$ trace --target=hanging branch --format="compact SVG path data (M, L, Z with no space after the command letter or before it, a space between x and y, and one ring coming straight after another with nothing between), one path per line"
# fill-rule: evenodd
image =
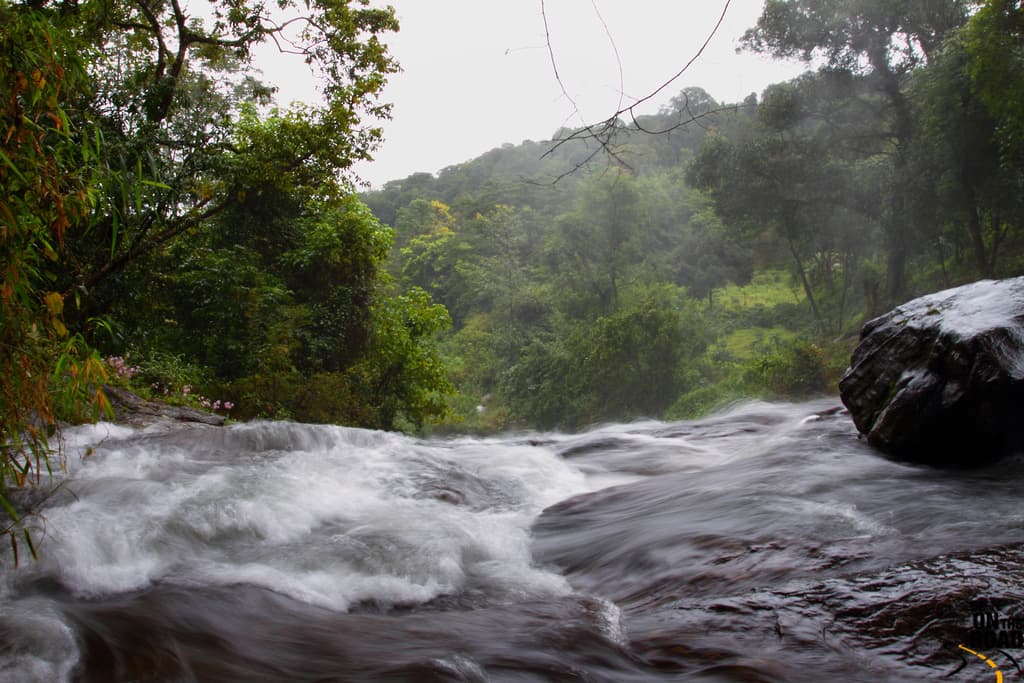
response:
M634 129L642 133L653 135L666 134L692 123L700 123L700 119L725 111L735 111L738 106L732 105L696 114L690 110L688 100L685 105L686 116L681 115L678 121L664 129L652 130L643 126L637 118L636 109L654 98L683 76L687 71L702 55L722 26L732 0L726 0L717 21L698 50L679 71L649 93L627 106L623 106L624 81L622 64L616 44L598 8L595 0L591 0L594 10L603 26L614 51L620 77L620 100L616 111L605 119L593 124L585 124L567 136L555 140L554 145L543 154L541 158L547 157L572 140L594 140L598 147L582 161L575 164L573 168L557 176L551 183L554 184L584 167L600 153L604 152L618 163L627 168L632 168L611 145L618 131L627 128L620 121L626 114ZM559 72L551 39L550 29L544 0L541 0L541 12L544 24L546 43L554 75L563 95L573 107L573 114L582 117L576 102L570 94Z

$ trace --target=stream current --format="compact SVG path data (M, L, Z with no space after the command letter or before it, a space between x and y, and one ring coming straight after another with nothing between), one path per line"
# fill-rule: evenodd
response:
M609 681L986 681L1023 679L1024 579L1024 459L1010 459L983 471L937 470L891 461L866 446L835 399L803 404L749 403L700 421L607 425L580 434L528 433L492 438L420 439L348 428L269 422L140 430L105 424L67 430L67 471L40 511L39 561L0 554L0 682L48 682Z

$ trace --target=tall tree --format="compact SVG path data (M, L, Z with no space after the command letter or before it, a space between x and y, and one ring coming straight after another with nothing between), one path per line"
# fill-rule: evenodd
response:
M614 169L595 178L585 192L580 195L574 208L558 218L548 249L549 264L557 272L564 291L573 292L574 297L566 302L573 312L584 316L607 315L618 309L622 290L630 275L631 267L642 260L640 249L643 226L638 193L633 176L625 170Z
M477 296L476 305L482 308L489 309L500 323L508 343L513 343L520 337L521 323L520 317L526 298L526 290L529 274L530 242L527 225L530 220L529 212L504 205L497 205L485 215L478 215L471 225L476 245L474 259L463 266L469 285Z
M1002 151L1007 162L1019 162L1024 155L1024 53L1024 6L1011 0L986 0L971 18L963 34L964 48L969 58L968 72L974 90L985 104L995 119L999 128Z
M818 203L812 186L821 176L817 163L821 158L817 150L807 145L799 146L776 135L751 135L743 140L709 139L692 166L689 177L694 186L709 192L718 212L726 223L748 234L770 227L784 242L815 319L821 325L823 319L809 275L808 260L814 251L816 224L812 217Z
M1012 192L1003 185L995 119L971 83L969 73L969 58L961 35L950 38L928 67L916 75L912 87L921 133L916 146L918 154L925 155L935 187L931 190L937 210L934 222L938 228L948 226L953 229L937 236L940 240L948 237L956 244L966 241L973 256L973 272L983 278L994 275L1005 230L994 224L1006 216L1007 198L1013 203ZM945 254L940 252L941 265L945 268Z
M1019 3L1006 0L987 0L971 18L963 33L963 42L971 88L984 105L995 126L994 142L998 150L999 162L996 183L1000 203L992 205L989 220L993 240L999 238L1014 226L1018 232L1024 223L1024 104L1024 22L1024 10Z
M878 146L866 131L874 120L859 107L859 99L848 94L839 99L835 92L851 89L855 84L833 73L811 74L767 89L754 121L746 122L721 135L709 136L687 175L692 185L708 192L720 217L732 233L750 236L772 232L788 254L815 319L820 327L841 331L847 308L847 296L876 217L866 184L872 189L878 185L858 162L877 154ZM830 298L835 310L827 311L822 296Z
M465 308L464 301L472 296L466 286L464 273L460 263L460 257L468 248L460 225L448 206L437 200L416 199L399 212L396 229L398 249L393 249L392 273L397 271L400 280L404 285L422 288L445 305L458 321L461 313Z
M914 0L767 0L756 26L744 35L747 48L781 57L799 57L809 63L863 77L873 84L888 108L884 133L891 141L892 182L888 198L883 224L887 240L887 296L891 303L899 302L906 290L906 266L913 240L911 153L910 149L915 133L913 111L905 90L907 80L914 69L924 64L938 50L947 34L965 22L968 3L964 0L937 0L933 2Z

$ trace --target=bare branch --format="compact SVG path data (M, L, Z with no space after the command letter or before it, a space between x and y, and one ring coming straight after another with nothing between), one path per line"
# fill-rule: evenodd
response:
M725 18L732 0L725 0L722 11L715 25L699 49L681 69L673 76L647 95L641 98L628 108L631 113L638 106L648 101L658 95L670 85L682 76L703 53L718 32ZM617 116L625 112L620 111L614 115Z
M622 104L625 87L621 59L608 27L600 13L595 0L590 1L612 44L618 65L620 78L620 100L617 110L607 118L595 124L585 124L565 137L557 139L552 147L543 154L542 159L552 154L566 143L575 140L595 140L599 146L586 160L575 165L573 169L557 177L555 182L577 171L592 160L602 150L625 167L630 168L612 148L612 142L617 132L622 129L620 118L627 115L637 131L648 134L665 134L716 113L736 110L737 106L733 105L697 114L690 111L688 101L685 107L688 117L681 117L678 122L662 130L648 130L638 122L636 110L640 106L650 101L683 76L703 53L721 28L732 0L725 0L717 21L700 47L681 69L648 94L638 99L628 106ZM544 0L541 0L541 11L544 23L546 41L554 75L564 96L573 106L574 114L580 115L579 107L568 91L559 73L552 43Z
M617 106L621 111L625 95L625 81L623 68L620 54L615 41L597 5L596 0L591 0L595 14L602 25L614 53L619 74L619 102Z
M563 95L573 106L574 113L579 114L579 108L573 97L569 94L559 73L550 34L550 29L547 16L545 2L544 0L540 0L542 18L544 26L546 44L555 78L561 89Z

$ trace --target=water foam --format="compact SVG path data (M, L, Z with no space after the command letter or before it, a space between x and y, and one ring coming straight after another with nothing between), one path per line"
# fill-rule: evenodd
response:
M75 498L49 510L44 560L25 571L54 576L76 595L93 596L136 590L161 581L202 585L254 584L330 609L345 610L358 603L389 605L415 604L468 589L498 599L565 594L570 589L561 576L533 567L528 526L543 507L587 488L583 474L543 448L493 439L464 439L428 443L397 435L346 428L275 423L252 423L220 430L151 435L109 426L74 430L69 441L79 454L66 485Z

